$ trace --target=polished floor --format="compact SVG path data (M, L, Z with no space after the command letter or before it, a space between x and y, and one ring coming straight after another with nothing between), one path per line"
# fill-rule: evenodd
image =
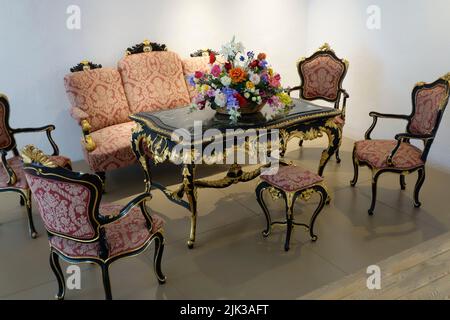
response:
M186 243L190 224L188 211L167 201L161 192L156 191L148 207L165 219L166 250L163 259L163 268L168 280L164 286L158 285L152 269L153 248L137 257L128 258L113 263L110 273L114 299L295 299L377 262L450 231L450 216L447 191L450 187L450 174L428 167L427 178L422 190L422 208L414 209L412 195L416 175L407 176L407 190L400 191L398 176L386 174L380 178L377 207L373 218L366 213L370 203L370 174L366 168L361 168L359 183L355 189L348 186L353 174L351 159L352 141L345 139L341 151L342 163L338 164L332 158L325 172L326 183L332 196L331 204L324 209L316 224L317 242L312 244L307 233L299 227L294 230L290 251L286 253L283 249L285 230L277 227L269 238L263 239L261 235L265 221L255 198L254 191L257 181L235 185L221 190L200 190L197 242L194 250L187 250ZM43 226L35 210L35 221L40 237L35 240L29 239L24 209L20 207L18 197L13 194L1 194L0 233L0 299L53 299L57 285L48 263L48 245ZM113 172L108 175L107 190L103 200L125 204L130 198L143 190L142 171L136 166ZM95 265L82 265L81 290L68 290L66 299L104 299L100 270ZM327 142L323 139L307 143L299 150L296 140L291 142L286 157L294 162L316 171L322 149ZM180 182L179 170L168 163L153 171L154 180L169 185L175 185ZM308 219L317 200L313 198L309 203L296 203L297 220ZM221 175L224 167L201 167L196 171L203 176ZM275 202L270 205L274 217L283 215L282 202ZM86 170L85 163L75 163L75 169ZM68 266L63 262L63 270Z

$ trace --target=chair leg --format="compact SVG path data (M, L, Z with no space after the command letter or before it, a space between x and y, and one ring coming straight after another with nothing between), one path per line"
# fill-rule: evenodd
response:
M27 212L29 228L30 235L32 239L36 239L37 237L37 233L34 224L32 213L32 206L31 191L29 190L27 190L25 196L21 196L23 197L22 199L25 203L26 208Z
M318 216L323 209L325 205L328 200L329 196L325 188L320 187L316 187L316 189L320 195L320 200L319 204L314 213L310 221L310 226L309 228L310 236L313 242L317 241L318 237L317 236L314 232L314 228L315 222Z
M51 249L50 256L50 264L51 268L54 273L58 283L58 293L54 297L58 300L63 300L65 295L65 282L64 278L59 261L59 256L52 250Z
M372 200L370 209L368 211L369 215L373 215L374 213L374 209L376 204L377 190L377 183L379 175L378 173L373 173L372 180Z
M303 147L303 142L305 141L301 139L299 142L299 147Z
M25 201L23 197L21 195L20 197L20 206L25 206Z
M420 191L425 179L425 167L422 168L418 170L418 179L415 186L414 195L414 205L417 209L418 208L421 206L421 202L419 200L419 195Z
M400 177L400 184L401 190L405 190L406 188L405 175L401 174Z
M262 231L263 237L267 237L270 235L271 231L271 217L266 205L263 199L263 192L266 188L266 185L262 184L260 184L256 189L256 193L257 201L262 209L264 213L266 220L266 228L263 232Z
M102 264L101 266L103 283L105 294L105 299L108 300L112 300L112 296L111 289L109 273L109 266L106 264Z
M166 278L162 271L161 266L162 258L164 250L164 238L162 234L160 233L156 233L155 244L154 265L154 271L159 283L159 284L163 284L166 282Z
M341 163L340 152L339 153L340 149L337 149L335 154L336 158L336 160L338 164Z
M354 168L354 176L350 183L350 184L352 187L356 186L357 182L358 182L359 172L359 165L358 161L356 157L356 153L354 148L352 159Z

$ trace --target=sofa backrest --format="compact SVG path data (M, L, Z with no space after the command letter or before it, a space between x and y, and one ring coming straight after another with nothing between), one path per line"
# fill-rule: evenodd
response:
M194 57L188 58L182 60L184 77L185 77L186 85L188 89L191 101L196 95L196 91L194 87L188 83L187 77L193 74L197 71L205 72L210 72L211 66L209 63L210 59L209 56L202 56L198 57Z
M176 53L168 51L157 51L155 52L146 52L126 55L118 64L118 67L124 87L125 92L130 108L131 113L136 113L145 111L149 111L163 110L190 105L189 93L185 82L181 60Z
M93 131L101 129L105 127L130 121L128 117L130 113L130 111L120 75L117 70L109 68L101 68L92 70L80 71L69 74L64 78L66 92L73 107L76 107L89 114L88 121Z

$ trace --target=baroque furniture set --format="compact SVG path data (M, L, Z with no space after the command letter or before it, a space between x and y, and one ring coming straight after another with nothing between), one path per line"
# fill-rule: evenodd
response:
M165 45L145 41L127 50L117 69L106 68L85 60L74 67L64 80L67 94L71 103L70 113L82 128L82 146L86 160L95 174L85 174L71 171L70 159L58 156L58 148L51 137L52 125L34 129L11 129L9 125L9 103L5 96L0 96L0 147L2 166L0 170L0 191L17 191L27 208L31 236L36 236L31 213L31 194L33 194L49 237L51 267L58 281L58 299L64 299L65 282L58 258L74 263L89 262L101 266L106 299L112 298L108 269L110 264L120 258L139 254L155 242L154 269L159 283L166 282L161 267L164 244L162 219L149 213L146 203L154 189L160 189L169 200L189 210L191 214L191 226L187 247L192 248L195 242L197 219L197 189L202 188L223 188L260 177L261 181L256 190L256 197L266 218L267 226L262 235L268 236L274 224L288 225L284 250L288 250L293 226L298 225L308 228L312 241L318 240L314 230L315 221L330 197L323 181L324 170L330 158L335 155L338 162L348 96L342 85L348 69L348 62L337 57L333 50L326 44L310 57L301 59L297 65L302 85L289 89L289 93L298 90L300 99L293 99L294 105L282 115L265 106L260 113L243 117L236 123L230 123L228 117L216 113L212 110L192 113L189 106L196 93L186 80L187 76L198 70L209 72L211 50L199 50L186 59L181 59L176 53L168 51ZM449 99L450 73L432 83L418 83L412 93L412 115L392 115L370 112L374 120L363 141L355 142L353 154L355 176L350 185L356 185L359 166L368 166L372 171L372 202L368 214L373 214L376 201L377 178L384 172L399 173L401 189L405 188L405 175L417 171L419 176L414 193L414 205L420 207L419 192L425 178L425 162ZM256 152L258 139L246 136L246 128L257 133L278 130L280 143L274 147L283 158L289 141L299 137L301 146L305 140L311 140L327 135L329 144L322 154L316 174L281 160L277 174L269 175L264 170L271 164L262 163L252 171L245 171L235 158L224 178L213 181L196 177L196 164L225 160L230 151L243 150L249 157ZM143 167L145 191L124 207L101 202L105 179L105 172L133 164L137 161ZM173 136L179 128L184 128L191 140L186 144L190 157L180 165L180 186L173 191L151 179L151 167L168 160L180 164L180 158L172 157L179 142ZM25 146L20 157L13 134L38 131L46 132L54 151L53 156L47 156L35 147ZM407 120L406 133L396 135L394 140L371 140L371 134L379 117ZM296 199L308 200L316 193L321 198L308 224L295 222L293 208ZM274 199L284 198L286 210L286 221L273 223L262 195L266 189ZM220 147L206 159L197 157L216 142L219 136L223 139ZM198 121L202 122L202 139L198 139L194 126ZM413 138L424 142L423 151L410 143ZM203 139L203 133L213 128L218 135ZM327 107L315 104L314 100L324 100L334 105ZM267 152L273 151L274 146L267 144ZM14 157L7 159L7 152L12 152ZM227 129L242 129L230 133Z

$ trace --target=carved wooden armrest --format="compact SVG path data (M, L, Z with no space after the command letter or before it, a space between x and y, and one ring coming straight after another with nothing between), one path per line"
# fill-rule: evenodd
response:
M371 112L370 111L369 116L373 118L373 122L372 124L366 132L365 135L365 139L367 140L371 140L371 134L375 127L379 118L387 118L394 119L407 120L411 117L407 115L393 114L386 114L375 112Z
M81 123L82 130L84 142L85 147L88 152L92 152L96 149L96 145L93 139L90 134L91 128L91 127L88 121L86 120L82 120Z

